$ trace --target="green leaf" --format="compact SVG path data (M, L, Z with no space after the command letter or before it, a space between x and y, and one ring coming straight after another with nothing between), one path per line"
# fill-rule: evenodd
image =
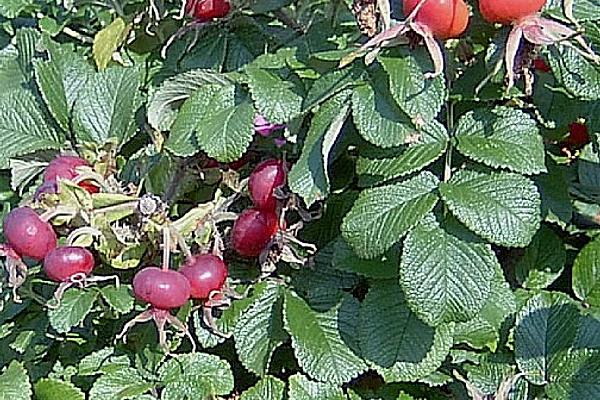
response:
M562 357L560 361L552 371L551 381L547 387L546 392L551 400L575 399L580 400L595 399L600 396L600 351L596 350L580 349L571 349Z
M446 150L449 138L445 126L434 120L425 125L419 130L413 131L410 145L385 151L373 148L361 152L356 168L360 178L360 185L366 186L404 176L420 170L437 160Z
M302 94L302 88L289 77L285 78L282 75L286 70L264 69L251 65L246 68L246 72L248 77L248 82L254 103L259 113L272 123L285 123L295 118L300 113L303 99ZM287 70L287 74L291 73Z
M413 311L426 322L434 326L445 322L466 321L474 317L482 308L490 294L491 282L498 264L495 254L489 245L465 240L442 229L433 221L427 220L416 227L406 238L400 265L400 282L406 296L407 301Z
M195 92L184 102L171 127L170 134L164 146L177 156L185 157L195 155L200 149L195 133L198 125L199 116L203 115L208 108L217 101L221 103L220 107L226 107L233 103L235 86L231 85L205 85Z
M344 393L340 387L335 386L330 383L322 383L311 381L301 374L297 374L289 378L289 393L288 391L289 400L346 400Z
M417 379L423 379L441 366L448 355L453 343L453 324L447 324L438 327L433 338L430 349L426 356L421 360L417 362L403 361L397 362L389 368L381 369L377 369L382 376L387 383L397 382L411 382Z
M474 232L495 244L510 247L523 247L528 245L540 226L540 196L534 184L528 178L512 173L492 173L486 174L469 170L461 170L455 174L449 182L440 184L440 192L444 201L454 216Z
M0 96L0 140L2 144L0 148L0 169L8 168L10 158L31 153L39 150L58 149L63 145L64 137L46 122L46 117L33 95L21 89Z
M541 196L542 217L549 222L557 223L562 226L570 222L573 214L573 208L569 191L569 186L563 168L557 166L555 162L547 162L548 174L542 174L534 178Z
M79 400L84 400L84 393L70 382L54 379L43 378L36 382L34 389L36 400L54 400L58 399Z
M98 295L97 291L92 290L74 289L70 289L65 292L60 302L60 305L55 309L50 309L48 316L51 326L60 333L65 333L70 332L71 328L81 323L90 311Z
M5 370L0 375L0 400L30 400L32 395L31 386L27 372L21 363L13 360Z
M572 278L573 282L573 290L576 296L585 303L595 307L600 307L600 235L585 246L578 254L573 266Z
M35 2L32 0L0 0L0 15L1 15L7 18L12 19L18 16L22 10L29 6Z
M15 38L16 46L19 52L18 60L21 69L23 73L27 78L31 78L31 62L35 55L36 48L41 36L38 30L31 28L21 28L16 32Z
M285 396L285 383L274 377L270 376L266 376L254 386L241 394L239 400L284 400Z
M176 355L160 367L159 374L160 378L165 387L164 387L161 399L166 400L198 399L209 398L218 395L228 395L234 388L233 376L229 364L225 361L216 356L202 353L192 353L190 354L182 354Z
M333 257L330 264L335 268L343 271L350 272L372 278L383 279L387 279L396 278L398 273L399 253L399 248L393 248L382 256L371 260L367 260L359 258L345 241L340 237L335 241Z
M417 134L416 129L409 116L397 105L390 92L386 76L383 71L373 76L373 80L368 84L360 86L354 89L352 99L352 115L358 131L364 139L377 146L385 148L408 144L413 136Z
M321 381L336 384L341 384L349 381L357 376L366 369L366 365L357 353L356 338L358 319L358 302L350 297L344 297L343 301L326 312L318 312L314 310L302 299L292 292L286 292L284 317L286 329L291 337L295 355L301 368L312 378Z
M132 368L121 368L104 375L103 375L95 381L89 393L89 400L118 400L134 398L147 392L156 386L154 383L146 382L137 370Z
M124 145L132 136L135 132L136 127L135 120L135 114L141 99L139 92L140 82L140 71L136 68L112 67L104 71L91 75L81 90L80 95L74 105L74 123L75 133L78 140L96 143L101 146L109 142L113 142L120 146Z
M404 296L398 284L389 282L381 282L371 288L361 305L360 312L360 347L364 356L376 370L385 375L393 370L402 371L404 375L402 380L415 381L428 375L437 369L445 355L439 354L433 359L427 360L428 354L432 350L436 330L423 322L409 308L405 301ZM442 347L433 351L443 352Z
M206 152L209 156L223 162L235 161L243 155L252 140L254 133L253 127L254 115L254 110L250 102L244 101L236 105L235 100L235 85L205 85L192 95L184 104L172 127L171 136L165 146L178 155L186 156L194 154L200 148ZM192 137L195 131L196 137Z
M571 94L576 97L587 100L596 100L600 99L600 70L593 62L586 59L578 52L574 49L566 46L555 46L549 53L549 60L552 70L560 84Z
M48 54L48 62L38 58L34 60L35 79L41 94L50 112L61 128L66 131L70 130L70 121L72 108L79 95L81 89L85 86L88 79L94 75L93 68L82 58L75 55L72 48L68 46L61 46L45 38L44 45Z
M25 161L17 159L12 159L9 161L9 165L11 172L11 188L22 196L27 187L36 177L42 173L48 164L45 162L32 161L28 160Z
M100 71L105 70L112 58L113 54L122 44L127 37L131 27L131 25L126 23L122 18L118 17L110 24L96 33L92 48L92 53L97 66Z
M555 281L563 272L566 261L566 253L565 246L560 237L551 229L544 225L542 225L541 229L537 232L529 246L525 250L524 254L517 263L515 267L516 278L523 287L531 289L542 289L547 287Z
M318 78L312 85L304 101L302 109L306 111L312 109L316 106L321 104L342 91L348 88L361 84L365 70L357 64L353 64L347 68L337 69L327 73Z
M467 364L465 368L469 382L482 393L493 397L497 392L503 382L507 379L515 375L515 366L511 365L512 359L501 352L496 354L488 354L483 357L477 365ZM515 397L515 389L518 389L518 383L525 382L525 386L527 382L521 379L512 389L513 397L508 398L515 399L522 397Z
M131 288L127 285L114 286L110 285L111 286L105 286L100 289L100 293L102 297L109 305L113 309L119 313L125 314L133 310L134 302L134 298L131 291Z
M111 347L106 347L89 354L81 359L78 368L78 375L83 376L91 376L101 374L110 374L121 369L127 369L130 365L130 361L127 355L115 356L115 349Z
M179 40L176 40L169 48L167 52L167 60L178 60L177 69L183 71L202 68L220 71L225 61L230 32L221 28L217 23L211 26L205 26L202 33L202 40L198 40L193 31L189 31L186 35ZM180 60L178 59L183 56Z
M0 50L0 84L3 89L3 93L7 93L13 91L20 91L23 89L23 85L27 83L27 80L20 67L18 60L19 55L17 50L13 45L9 45Z
M438 115L447 97L445 83L443 76L432 79L424 79L422 71L430 69L429 55L422 49L409 51L402 49L388 53L384 56L379 56L378 59L389 76L389 85L392 95L400 107L415 121L431 121Z
M438 200L437 196L434 192L439 182L437 178L429 172L424 172L419 175L406 181L391 185L366 190L362 192L350 212L346 215L341 228L343 236L359 256L365 258L373 258L382 254L398 241L428 213L433 209Z
M493 109L481 109L470 112L460 118L456 127L457 147L460 152L472 159L494 168L504 168L524 174L536 174L546 171L544 145L534 120L522 111L506 107L497 107Z
M497 266L495 276L491 283L491 288L489 296L483 307L475 317L469 321L456 324L454 338L454 343L466 343L471 347L477 349L482 349L487 346L491 352L495 352L500 338L500 330L505 320L512 314L516 312L516 299L514 294L505 279L502 269Z
M287 339L287 335L283 328L283 318L282 314L283 304L282 289L280 285L270 284L265 289L246 310L237 321L234 331L235 345L237 353L242 364L249 370L261 376L267 373L273 353L277 347Z
M579 313L576 306L566 295L559 293L542 293L529 300L525 306L517 315L515 334L515 352L516 360L520 370L525 373L528 380L533 383L540 385L548 382L551 370L559 367L563 353L571 347L576 337L579 323Z
M331 148L341 133L343 125L349 114L349 92L343 92L324 103L312 119L310 128L305 140L300 158L292 168L288 178L291 190L301 196L309 208L317 200L323 200L328 196L330 189L328 173L328 167Z
M155 129L161 131L166 131L170 129L177 116L177 110L181 104L189 98L198 90L202 87L209 85L224 86L233 84L233 80L230 79L228 75L215 72L211 70L203 69L195 69L193 70L184 72L168 79L155 89L151 93L148 105L147 117L150 125ZM170 137L166 144L170 143Z

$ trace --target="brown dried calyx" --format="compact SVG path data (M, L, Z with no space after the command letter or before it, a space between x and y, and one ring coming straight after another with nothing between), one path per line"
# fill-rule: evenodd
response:
M377 0L354 0L352 8L353 13L355 16L361 33L369 37L372 37L376 35L378 30L378 23L380 15L377 5Z

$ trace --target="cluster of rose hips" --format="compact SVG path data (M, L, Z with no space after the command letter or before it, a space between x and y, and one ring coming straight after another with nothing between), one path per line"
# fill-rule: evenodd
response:
M477 91L504 65L506 70L507 91L513 87L517 76L523 68L522 62L528 63L532 54L522 54L524 49L535 54L539 46L554 45L562 45L572 48L584 57L596 63L600 63L600 59L577 31L555 20L543 18L540 13L547 0L479 0L479 10L483 18L488 22L494 24L508 25L512 27L505 45L504 56L491 74L478 86ZM464 0L403 0L403 9L406 19L386 29L366 42L361 48L342 59L340 66L347 65L357 57L367 53L366 61L370 62L374 60L381 47L417 41L424 42L434 63L434 71L426 74L427 79L442 75L444 67L444 58L442 49L436 41L457 38L466 31L469 21L469 10ZM573 22L573 0L563 0L566 18Z
M212 308L227 306L236 295L227 285L228 267L219 255L209 254L192 255L184 241L178 240L178 245L185 247L186 260L178 271L170 269L169 255L172 250L170 243L174 237L178 239L178 234L171 225L165 224L163 239L163 267L148 266L138 271L133 278L133 290L136 297L150 305L149 309L140 314L125 325L121 337L136 323L154 320L158 328L160 344L166 345L165 323L169 323L188 335L187 327L171 314L170 310L181 307L191 299L199 301L203 310L203 320L208 327L219 333L212 319ZM32 207L22 206L11 211L4 220L3 227L6 244L0 247L0 253L7 258L6 268L9 272L9 282L16 296L16 289L24 282L27 272L27 266L23 260L42 261L44 271L48 278L61 284L54 294L57 304L66 289L74 285L82 287L93 281L106 279L106 277L89 277L96 264L93 253L86 248L72 245L57 247L57 235L49 221L54 215L51 210L40 215ZM231 231L232 248L243 257L257 257L268 250L270 243L281 227L282 201L276 197L278 189L286 183L285 162L278 160L268 160L256 166L248 181L248 190L254 206L242 212L235 222ZM85 160L75 156L59 156L49 164L44 173L44 181L36 192L35 201L45 201L47 197L59 194L62 180L76 183L91 194L99 193L99 188L95 180L86 179L95 175ZM271 126L271 131L276 130L280 126Z
M9 274L9 285L13 288L14 300L19 301L16 291L26 278L27 266L23 259L28 259L39 262L43 260L43 268L47 276L52 280L61 284L55 294L58 301L65 289L75 284L82 286L88 281L88 276L92 271L95 265L94 257L90 251L83 247L68 245L57 248L57 236L52 226L48 221L52 217L52 213L47 213L40 215L32 208L28 206L22 206L11 211L5 218L3 222L3 232L7 243L0 246L0 255L7 257L6 268ZM43 182L36 192L35 198L39 200L48 194L58 194L60 180L68 180L74 182L90 193L97 193L100 189L94 182L88 179L96 174L86 172L90 167L89 163L80 157L65 155L56 158L48 165L43 174Z

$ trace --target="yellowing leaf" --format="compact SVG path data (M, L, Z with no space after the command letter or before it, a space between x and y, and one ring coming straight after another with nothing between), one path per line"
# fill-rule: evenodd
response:
M109 25L97 33L94 38L93 47L93 56L97 66L100 71L105 70L113 54L126 38L131 28L131 24L126 24L122 18L117 18Z

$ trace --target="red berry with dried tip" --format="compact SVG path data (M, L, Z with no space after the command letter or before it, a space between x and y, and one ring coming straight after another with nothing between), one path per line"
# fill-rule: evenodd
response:
M48 253L44 260L44 270L47 276L54 281L59 282L64 282L69 281L75 274L81 274L88 276L92 271L95 265L93 254L85 248L74 246L58 247Z
M415 21L421 25L427 27L436 38L441 39L446 39L459 37L467 28L469 19L469 11L467 6L463 0L428 0L420 9L416 15ZM403 10L406 17L415 9L421 0L403 0Z
M215 19L223 18L228 15L231 10L231 3L227 0L188 0L185 7L186 13L195 19L200 22L206 22Z
M535 70L544 73L549 73L552 71L551 70L550 66L546 63L544 59L539 57L534 60L533 65Z
M56 158L49 163L44 172L44 182L56 181L59 178L70 180L72 180L78 177L77 167L84 166L90 167L90 165L87 161L79 157L63 155ZM84 181L77 184L90 193L99 193L99 188L89 182Z
M519 20L523 18L537 13L541 11L547 0L479 0L479 8L482 15L485 20L491 23L498 23L506 25Z
M172 270L163 270L157 267L146 267L135 274L133 281L133 288L135 296L139 299L148 303L155 308L165 310L181 307L189 300L191 291L190 285L186 277L179 272Z
M574 122L569 125L569 134L561 143L571 149L579 149L589 143L591 139L586 125L582 123L578 122Z
M234 224L231 234L233 248L240 255L246 257L257 257L269 243L279 229L279 222L278 217L274 211L263 211L251 208L242 212Z
M262 210L272 211L276 210L277 200L274 195L275 189L282 186L286 183L286 174L283 161L273 159L262 162L258 165L251 174L249 178L248 187L250 195L256 208Z
M48 253L56 247L57 243L57 237L51 225L47 222L42 220L34 210L28 207L20 207L11 211L4 220L3 225L3 229L4 235L9 245L21 256L28 257L38 261L44 259Z
M228 270L227 266L221 258L211 254L204 254L194 256L185 262L180 271L189 281L191 288L191 297L197 299L209 299L211 292L219 290L223 287L228 274Z

